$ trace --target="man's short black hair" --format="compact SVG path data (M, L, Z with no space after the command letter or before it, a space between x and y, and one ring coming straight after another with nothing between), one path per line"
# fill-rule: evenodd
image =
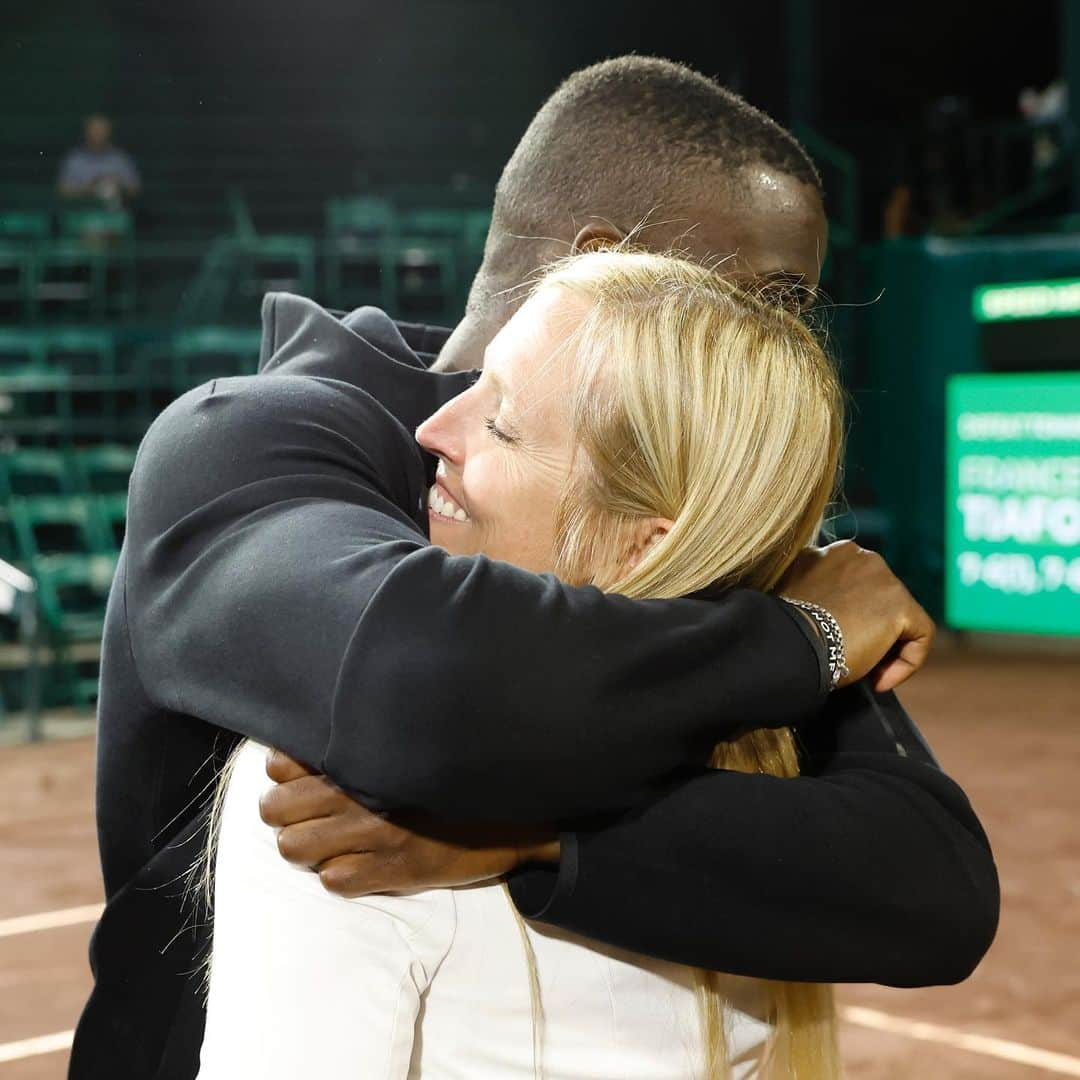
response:
M521 281L536 269L539 246L522 243L522 239L564 236L571 219L582 225L588 217L605 218L625 230L634 227L652 210L661 218L690 213L704 191L721 189L738 199L748 167L769 166L821 191L821 178L805 150L787 130L732 91L686 66L664 59L631 55L601 62L570 75L539 110L505 168L497 186L487 255L474 301L509 282Z

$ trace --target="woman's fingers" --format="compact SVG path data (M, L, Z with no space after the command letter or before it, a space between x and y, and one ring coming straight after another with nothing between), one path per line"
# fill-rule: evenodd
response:
M321 775L304 775L297 779L275 784L262 795L259 802L260 815L266 824L277 827L286 827L309 819L326 817L348 806L352 801L331 782Z

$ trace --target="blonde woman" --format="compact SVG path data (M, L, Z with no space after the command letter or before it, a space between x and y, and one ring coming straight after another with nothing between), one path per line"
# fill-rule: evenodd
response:
M805 326L780 307L738 290L697 265L668 256L621 252L580 256L550 270L489 348L482 378L420 426L416 439L440 461L428 503L431 541L453 554L483 554L571 582L639 598L666 598L741 585L772 590L800 550L812 541L835 485L842 430L841 394L833 368ZM368 1077L601 1078L839 1076L830 989L710 975L521 922L501 887L492 885L345 901L324 892L317 878L284 864L257 812L258 795L266 786L264 748L247 742L235 758L222 802L215 872L215 928L201 1077L323 1075ZM789 730L759 730L715 749L714 766L792 776L799 765Z

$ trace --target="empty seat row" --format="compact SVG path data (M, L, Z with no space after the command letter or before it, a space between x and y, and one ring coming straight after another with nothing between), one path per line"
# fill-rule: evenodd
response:
M126 517L126 495L121 492L107 495L80 496L42 495L9 499L0 512L0 523L7 526L0 531L0 558L24 569L34 577L42 568L58 564L72 557L115 557L122 542Z
M398 208L392 198L364 196L337 197L326 202L324 240L318 244L308 235L262 235L256 232L242 195L235 192L229 194L233 229L210 244L180 302L184 315L209 320L223 318L218 290L236 284L246 304L263 291L280 288L316 293L316 257L323 256L323 294L330 304L344 308L375 301L401 317L427 316L442 321L459 316L472 274L480 263L490 223L489 210L441 206ZM172 315L177 301L172 288L159 295L163 270L190 266L192 244L185 240L135 246L131 216L125 210L68 209L0 212L0 308L35 321L39 316L88 317L96 322L110 315L130 316L145 285L144 305ZM167 257L184 251L183 260ZM207 242L196 241L196 251Z
M42 660L45 664L41 685L44 705L93 706L97 692L97 656L104 623L106 604L126 523L126 494L121 493L90 496L40 496L10 499L0 510L0 558L21 568L36 582L33 603L37 616L31 636L37 647L20 653L33 643L12 616L0 618L0 643L4 649L0 682L0 713L30 706L30 686Z
M82 330L70 336L63 330L0 329L0 431L27 445L60 446L82 441L138 441L158 412L183 391L214 378L255 373L258 362L260 333L257 329L206 325L181 331L158 343L144 345L127 355L122 371L117 372L116 350L108 333Z
M90 242L91 238L112 237L132 238L133 222L130 213L123 209L110 209L105 207L84 205L62 208L54 213L47 210L11 210L0 212L0 243L15 248L34 250L54 240L78 239Z
M52 214L45 211L11 211L0 213L0 304L31 318L50 310L75 310L96 319L111 313L126 314L134 308L135 290L131 216L125 211L99 208L65 209L55 215L57 227L54 235Z
M471 278L481 261L492 215L486 209L426 208L398 210L390 199L367 197L347 197L328 200L325 213L326 235L324 250L327 302L343 309L366 303L378 304L399 317L430 316L443 321L455 321L463 311Z
M136 454L134 446L104 444L65 451L30 448L12 450L0 457L0 502L23 496L49 495L105 494L126 492L129 478Z
M0 327L0 374L47 367L82 376L113 376L121 373L115 336L110 331L91 327ZM153 376L155 368L167 367L172 373L185 377L203 370L215 375L252 372L256 369L261 334L257 328L210 325L178 330L160 343L142 349L124 365L124 371L143 376Z
M28 366L56 366L77 374L98 375L115 375L117 370L117 352L114 335L107 330L78 327L58 327L47 329L20 327L8 328L0 327L0 372L15 370Z
M53 556L36 560L33 569L35 588L31 602L36 618L21 624L11 614L0 618L0 720L7 712L30 709L32 702L45 707L67 706L92 707L97 697L100 642L102 636L107 599L116 565L116 552L103 552L95 554Z

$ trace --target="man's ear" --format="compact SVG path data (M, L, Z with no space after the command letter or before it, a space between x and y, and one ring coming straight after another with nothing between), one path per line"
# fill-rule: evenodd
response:
M666 536L674 524L672 520L660 517L641 518L631 531L629 547L624 557L625 570L629 571L638 565L652 547Z
M599 219L595 219L578 231L572 243L572 254L578 254L590 251L597 251L616 246L625 239L625 234L609 222Z

